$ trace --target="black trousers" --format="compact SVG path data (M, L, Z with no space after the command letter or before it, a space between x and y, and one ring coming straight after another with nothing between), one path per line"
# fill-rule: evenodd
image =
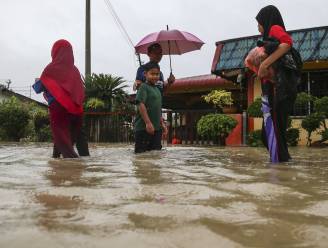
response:
M269 104L271 108L271 115L274 126L274 130L277 142L278 158L280 162L287 162L291 157L288 150L287 139L286 135L287 131L288 119L291 112L293 108L295 100L295 96L291 94L290 97L286 98L282 100L278 101L275 95L274 89L272 84L263 86L262 84L262 89L263 93L269 95ZM262 141L268 150L268 145L266 133L265 128L263 122L262 129Z
M161 150L162 148L161 142L162 138L162 130L159 130L155 131L154 135L151 135L149 134L144 130L140 131L136 131L135 134L135 153L140 153L153 150Z
M293 106L286 100L285 100L277 104L275 111L271 111L271 114L274 126L274 130L277 141L277 145L278 155L279 162L287 162L291 157L288 150L287 139L286 134L289 114L290 112L289 106ZM263 143L266 147L268 150L268 145L266 133L265 128L263 122L262 129L262 141Z

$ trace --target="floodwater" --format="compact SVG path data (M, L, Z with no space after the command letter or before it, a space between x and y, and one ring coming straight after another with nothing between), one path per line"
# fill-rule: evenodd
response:
M277 166L269 164L267 152L263 149L248 148L188 147L169 147L159 152L152 152L140 155L134 155L132 146L120 145L100 145L91 147L92 157L80 159L51 159L51 146L47 144L0 144L0 247L26 247L41 248L68 247L72 248L85 247L161 247L165 248L182 247L194 248L229 247L328 247L328 166L327 149L291 148L293 162Z

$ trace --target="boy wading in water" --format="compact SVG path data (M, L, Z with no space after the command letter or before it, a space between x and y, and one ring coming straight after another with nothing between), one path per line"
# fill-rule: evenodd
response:
M161 93L156 84L160 78L160 68L157 62L149 62L144 65L144 74L147 82L141 84L138 90L136 98L137 108L138 109L135 124L135 153L140 153L152 150L159 150L162 148L161 141L162 133L162 129L167 130L161 115L162 99Z

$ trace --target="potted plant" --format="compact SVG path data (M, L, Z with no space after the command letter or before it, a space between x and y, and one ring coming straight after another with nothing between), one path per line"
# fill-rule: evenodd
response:
M213 90L208 94L201 97L208 103L210 103L212 104L222 112L225 113L235 113L237 112L237 108L234 106L233 105L233 100L231 95L232 93L228 91L224 90Z
M197 131L199 135L210 138L216 143L220 145L225 145L225 140L234 128L237 126L238 122L233 118L224 114L209 114L202 117L201 118L197 123Z

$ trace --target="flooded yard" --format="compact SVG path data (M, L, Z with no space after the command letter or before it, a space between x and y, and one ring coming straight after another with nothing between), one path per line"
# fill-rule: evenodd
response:
M132 146L120 145L103 145L91 146L91 158L58 160L50 158L52 149L51 144L0 144L0 247L29 247L38 248L71 247L180 247L196 248L227 247L328 247L328 149L310 149L303 147L291 149L293 161L287 164L275 165L268 163L268 154L263 148L169 147L159 152L152 152L140 155L134 155Z

